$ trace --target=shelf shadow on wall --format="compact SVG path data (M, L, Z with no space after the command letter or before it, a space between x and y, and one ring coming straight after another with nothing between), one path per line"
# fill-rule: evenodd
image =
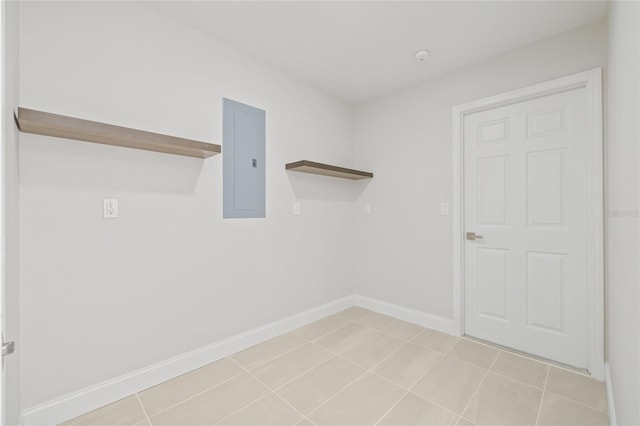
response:
M67 190L145 193L179 194L188 195L194 193L204 169L210 172L210 167L219 167L221 155L205 160L195 158L89 143L79 143L75 141L36 135L20 134L20 185L25 188L51 188Z
M296 199L305 200L349 201L356 201L370 183L372 179L356 180L352 180L334 177L311 174L293 171L286 171L292 190L295 195Z

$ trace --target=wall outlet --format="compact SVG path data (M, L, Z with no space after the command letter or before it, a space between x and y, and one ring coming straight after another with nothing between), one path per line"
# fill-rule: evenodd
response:
M449 215L449 205L447 202L443 202L441 203L440 204L440 214L443 215Z
M371 214L371 205L369 204L364 204L364 214L369 215Z
M298 202L294 202L293 205L293 215L296 216L301 214L301 210L300 203Z
M118 203L117 199L103 199L103 217L106 218L118 218Z

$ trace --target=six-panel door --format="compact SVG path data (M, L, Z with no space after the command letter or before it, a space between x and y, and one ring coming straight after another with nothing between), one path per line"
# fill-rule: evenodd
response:
M486 340L581 368L587 368L587 199L586 90L581 88L471 114L464 117L465 231L474 232L483 238L465 241L465 333Z

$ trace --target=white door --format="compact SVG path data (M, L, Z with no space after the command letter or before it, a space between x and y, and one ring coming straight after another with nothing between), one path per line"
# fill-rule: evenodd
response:
M588 340L587 223L588 202L587 167L587 90L584 87L490 109L466 115L463 122L464 176L464 229L466 238L464 246L464 325L466 334L529 353L581 368L588 368ZM476 239L466 233L476 233Z

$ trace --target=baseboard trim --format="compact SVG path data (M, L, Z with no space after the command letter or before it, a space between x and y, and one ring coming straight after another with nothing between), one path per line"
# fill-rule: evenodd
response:
M607 400L608 404L609 418L610 426L617 426L617 423L615 407L615 402L613 393L613 389L609 364L608 362L605 362L604 367L604 379L606 388Z
M419 311L409 308L389 303L363 296L355 295L355 305L367 309L386 315L422 326L448 334L452 335L456 335L454 328L454 324L452 319L447 318Z
M348 296L328 303L270 323L243 333L135 371L47 402L27 409L22 412L22 424L26 426L34 426L58 424L178 376L223 358L244 349L300 327L321 318L335 313L354 305L355 296Z

